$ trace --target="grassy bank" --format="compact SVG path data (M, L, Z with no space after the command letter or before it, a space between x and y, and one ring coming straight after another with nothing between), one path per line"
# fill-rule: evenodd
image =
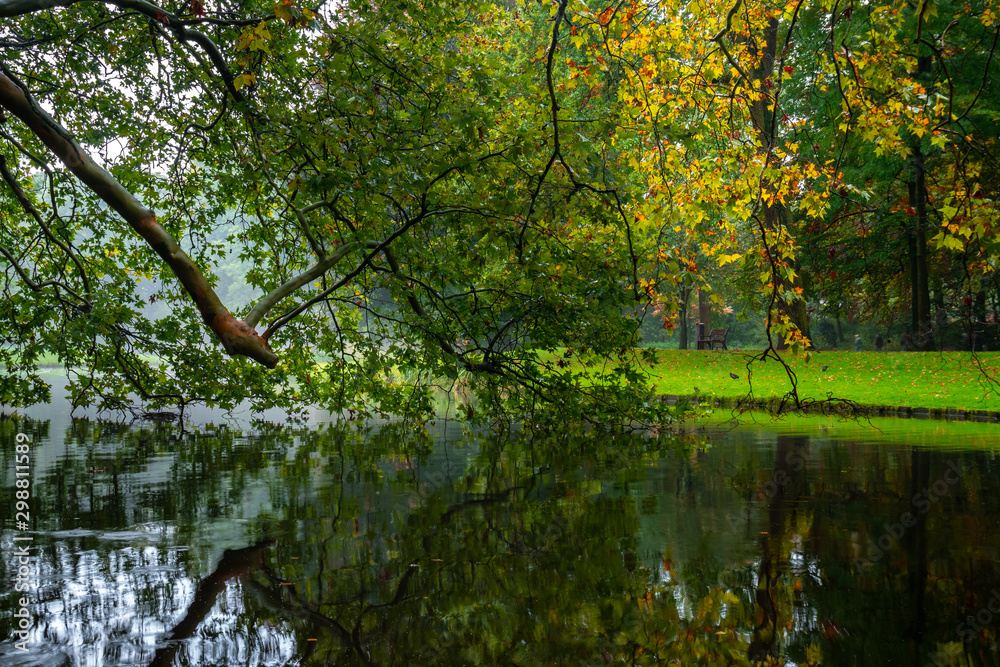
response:
M933 449L939 451L950 449L973 449L996 450L998 446L997 423L969 421L948 421L932 419L904 419L874 416L863 419L846 419L841 416L784 414L779 418L757 413L734 414L730 409L716 409L712 413L685 423L677 430L693 434L701 433L703 428L727 430L737 428L742 433L757 432L762 440L767 441L776 435L809 436L811 442L817 444L824 441L839 442L853 446L859 443L883 443L895 446L904 441L908 446Z
M797 359L788 361L798 378L799 398L823 399L830 395L868 405L878 405L1000 411L1000 387L988 382L971 354L955 352L931 353L822 352L814 355L809 363ZM658 351L655 365L649 369L655 387L660 394L692 395L696 394L726 398L737 398L747 395L752 386L754 398L764 399L780 397L789 390L789 381L781 365L772 360L747 366L753 356L746 352L706 351ZM978 360L992 377L1000 381L1000 353L978 353Z

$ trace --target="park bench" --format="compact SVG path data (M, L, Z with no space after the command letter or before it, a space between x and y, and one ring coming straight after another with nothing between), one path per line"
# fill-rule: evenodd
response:
M697 349L715 349L719 347L727 351L726 340L729 328L722 329L711 329L709 335L700 337L697 342Z

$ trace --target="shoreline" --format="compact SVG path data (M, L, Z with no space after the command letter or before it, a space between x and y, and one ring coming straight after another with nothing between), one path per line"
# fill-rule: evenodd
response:
M1000 410L954 407L931 407L882 403L862 403L846 397L832 397L821 399L803 398L798 407L786 397L772 396L764 398L752 398L747 395L719 395L712 391L704 393L681 394L665 393L657 394L656 399L672 406L679 400L685 400L694 406L741 410L752 410L775 414L804 414L861 417L893 417L907 419L952 421L973 421L981 423L1000 423ZM39 364L39 370L49 373L63 371L64 367L59 364ZM741 352L732 351L734 357Z
M754 399L744 396L735 398L703 395L686 395L664 394L656 398L673 407L678 401L685 400L695 407L712 407L724 409L749 410L765 412L771 414L793 414L862 417L894 417L904 419L951 421L972 421L982 423L1000 423L1000 411L956 408L938 408L859 404L845 399L803 400L798 407L786 398Z

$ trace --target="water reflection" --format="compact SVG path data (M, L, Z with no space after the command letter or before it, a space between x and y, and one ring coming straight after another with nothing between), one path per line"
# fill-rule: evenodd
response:
M712 665L759 664L889 665L993 664L1000 614L988 611L994 589L1000 590L1000 536L994 516L1000 496L997 455L994 451L944 450L787 429L706 430L698 436L509 440L404 432L389 426L362 433L335 428L266 428L249 437L224 428L182 435L160 424L142 430L73 421L57 436L46 422L0 420L3 470L13 470L13 434L20 430L36 435L32 513L37 590L32 591L30 651L24 654L10 641L0 642L0 663L7 665L208 665L659 664ZM0 540L3 556L0 637L14 630L15 532L7 529ZM2 517L13 507L12 474L5 472Z

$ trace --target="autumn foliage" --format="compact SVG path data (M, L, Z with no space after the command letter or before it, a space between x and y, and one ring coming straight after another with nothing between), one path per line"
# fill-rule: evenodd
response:
M6 277L0 310L2 402L21 404L45 398L36 364L50 354L72 370L76 402L123 406L131 394L153 403L204 401L395 412L427 416L434 382L466 381L496 413L535 414L545 406L576 405L556 412L594 421L664 417L647 412L650 385L634 349L640 320L658 312L672 328L693 289L721 303L742 300L766 313L767 359L812 348L811 319L847 315L904 322L919 347L931 349L949 326L983 331L998 308L996 51L1000 20L989 3L857 4L840 0L643 2L346 2L314 7L300 2L182 3L175 13L151 4L0 0L8 31L2 43L0 151L8 197L0 205L0 258ZM607 363L608 373L585 386L546 352L565 345ZM216 279L235 264L245 289L228 304Z

